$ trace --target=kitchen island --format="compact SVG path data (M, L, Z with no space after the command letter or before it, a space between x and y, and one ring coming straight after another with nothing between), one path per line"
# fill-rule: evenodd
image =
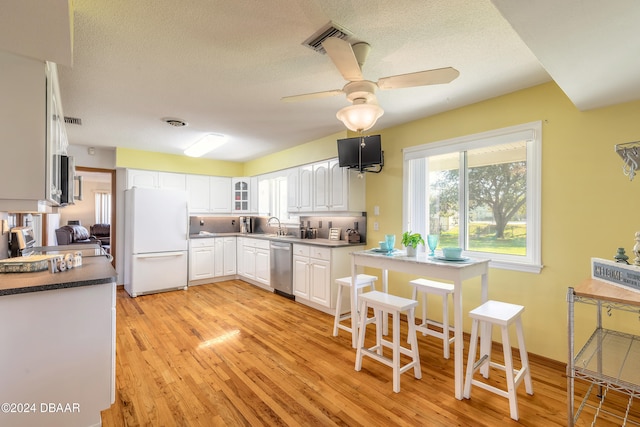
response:
M0 425L39 426L96 426L101 424L100 411L108 408L115 399L115 304L116 272L105 256L85 257L82 266L54 274L47 271L28 273L0 273L0 359L2 363L0 367Z

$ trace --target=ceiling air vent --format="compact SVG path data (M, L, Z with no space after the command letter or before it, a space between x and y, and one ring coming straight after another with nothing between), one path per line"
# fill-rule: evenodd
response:
M335 37L346 40L353 35L351 31L331 21L302 43L304 45L320 53L324 54L326 53L322 45L323 41L330 37Z
M161 119L168 124L174 127L182 127L187 126L187 123L184 121L180 119L174 118L167 118L169 117Z
M64 119L65 124L82 125L82 119L80 118L71 117L65 116Z

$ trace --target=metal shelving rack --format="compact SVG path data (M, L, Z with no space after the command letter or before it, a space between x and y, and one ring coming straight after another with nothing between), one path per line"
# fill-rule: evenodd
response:
M569 287L567 295L568 309L568 329L569 353L567 369L568 417L568 426L572 427L586 407L591 407L595 414L591 425L596 425L597 418L603 414L620 420L621 425L640 425L640 418L635 414L635 421L630 418L633 401L640 398L640 336L602 328L602 313L604 308L610 316L614 310L626 311L640 314L640 293L626 290L607 283L591 279L576 288ZM574 352L574 306L576 302L597 306L596 329L576 356ZM608 392L613 390L628 396L628 401L622 413L612 413L606 410L604 403ZM577 409L575 407L575 379L583 380L590 384ZM595 392L595 405L590 399Z

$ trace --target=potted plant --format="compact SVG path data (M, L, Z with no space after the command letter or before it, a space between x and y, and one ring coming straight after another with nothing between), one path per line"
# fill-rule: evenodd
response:
M407 250L407 256L416 256L416 249L419 244L425 245L425 242L420 233L412 233L411 231L407 231L403 233L401 242L403 246L405 246Z

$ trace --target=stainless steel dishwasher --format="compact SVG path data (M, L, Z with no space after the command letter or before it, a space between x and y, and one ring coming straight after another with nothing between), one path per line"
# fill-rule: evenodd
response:
M270 284L274 289L276 293L294 300L292 278L292 244L290 243L275 241L270 241Z

